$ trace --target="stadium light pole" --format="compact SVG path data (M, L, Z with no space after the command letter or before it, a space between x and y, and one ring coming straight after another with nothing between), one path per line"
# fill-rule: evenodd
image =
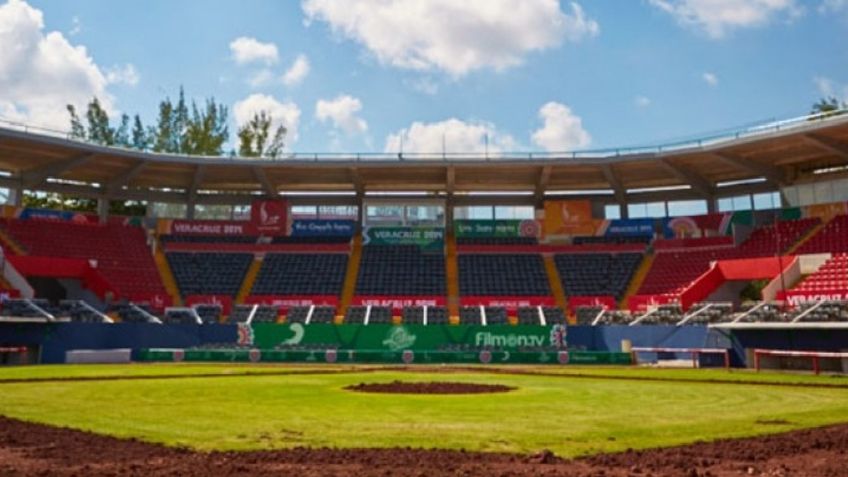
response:
M777 256L779 269L778 271L781 279L781 288L783 296L781 303L781 311L785 312L786 306L786 289L785 276L783 272L783 265L781 245L781 235L778 220L778 210L774 209L775 244L775 248Z

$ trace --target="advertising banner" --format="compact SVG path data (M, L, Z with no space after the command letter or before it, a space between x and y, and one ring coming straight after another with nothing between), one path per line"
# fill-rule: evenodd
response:
M606 228L605 236L610 237L652 237L655 232L655 220L651 218L646 218L642 219L619 219L611 220Z
M402 311L403 307L432 306L446 306L446 297L442 296L370 296L355 296L352 300L352 305L363 306L373 306L390 307L396 312Z
M248 304L272 305L280 307L280 311L284 314L292 307L301 306L328 306L337 307L339 303L339 297L334 295L302 295L251 295L244 300Z
M246 221L233 221L201 220L161 219L158 224L159 234L190 235L236 236L241 235L253 235L255 232L250 223Z
M530 237L539 238L541 234L542 228L539 221L532 219L524 220L454 220L454 232L457 238L485 238L494 237L499 238Z
M590 236L595 235L599 227L604 221L592 218L591 202L587 200L562 200L558 201L545 201L545 222L544 231L545 235Z
M438 350L455 345L462 345L513 350L524 348L544 348L565 349L567 328L563 325L543 326L517 325L488 326L388 325L343 325L290 323L286 325L264 324L252 324L252 343L246 343L258 348L269 349L279 346L322 346L342 349L398 351L409 350Z
M258 199L252 201L251 208L251 222L257 233L265 235L283 235L287 230L287 218L288 206L286 200L272 199Z
M581 307L602 307L608 310L613 310L617 308L615 297L611 296L569 296L567 301L569 309L573 311Z
M292 221L289 233L290 236L303 237L325 237L329 236L338 237L352 237L355 230L355 220L309 219L298 219Z
M222 308L222 312L225 316L229 314L233 305L233 297L228 295L188 295L185 299L185 305L189 307L195 305L220 305Z
M833 301L843 301L848 300L848 290L843 290L836 289L834 290L789 290L784 293L778 292L778 299L782 299L787 301L789 305L793 307L801 305L815 303L822 300Z
M47 209L31 208L25 208L20 210L18 218L24 220L32 219L47 220L68 221L78 223L96 223L98 220L90 221L86 214L72 211L63 211Z
M503 307L512 312L521 307L552 306L556 306L556 301L554 297L550 296L465 296L460 298L460 306L482 306Z
M415 245L424 250L431 250L436 251L444 248L445 232L443 227L368 227L363 230L363 245Z

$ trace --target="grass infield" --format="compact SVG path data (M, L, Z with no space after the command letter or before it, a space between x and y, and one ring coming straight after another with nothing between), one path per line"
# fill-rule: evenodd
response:
M485 451L534 452L546 448L564 456L673 445L726 437L742 437L848 421L848 380L833 377L739 371L673 370L567 367L514 367L507 370L547 373L553 375L515 375L451 368L439 373L430 368L417 372L338 366L188 365L161 365L24 367L0 369L0 414L32 421L204 450L225 449L261 449L300 446L464 448ZM346 386L366 382L394 381L451 381L501 384L519 388L508 393L458 396L361 394L342 389ZM20 379L89 378L147 376L144 380L5 382ZM720 383L716 380L798 384L823 384L835 387L766 386L740 383ZM345 370L339 374L309 374L331 370ZM653 379L648 381L621 378Z

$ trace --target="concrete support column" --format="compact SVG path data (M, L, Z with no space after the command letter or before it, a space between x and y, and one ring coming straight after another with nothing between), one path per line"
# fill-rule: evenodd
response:
M104 224L108 221L109 211L109 206L110 202L107 197L101 197L97 199L97 212L100 224Z
M710 215L711 214L718 212L717 202L717 198L714 196L710 196L705 198L705 199L707 203L707 211Z
M454 211L454 201L452 195L448 195L445 201L445 209L444 213L446 233L449 234L453 233Z
M186 213L186 218L189 220L194 220L195 216L195 206L196 204L194 199L190 199L187 204Z
M365 214L364 205L364 192L357 192L356 198L357 212L357 218L355 226L355 234L361 234L362 232Z

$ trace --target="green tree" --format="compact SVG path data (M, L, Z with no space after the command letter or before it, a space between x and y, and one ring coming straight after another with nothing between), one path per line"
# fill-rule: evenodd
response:
M223 145L227 142L229 135L229 129L227 125L228 110L225 106L217 104L213 97L206 101L204 109L199 108L192 102L192 115L186 122L186 127L181 142L181 153L192 155L220 156L223 152Z
M85 140L87 135L86 134L86 130L77 114L74 106L70 104L66 106L70 116L71 127L70 136L72 139L81 140Z
M115 131L114 136L114 144L122 147L129 148L131 144L130 143L129 126L130 120L128 114L122 114L120 124Z
M834 97L830 96L830 97L820 99L818 102L813 105L810 114L814 115L819 114L826 116L837 114L840 110L848 108L848 104L842 103Z
M246 123L241 126L238 131L239 144L238 155L242 157L257 157L278 158L282 153L284 148L285 138L287 131L284 125L278 126L275 131L273 137L271 137L271 129L273 120L272 116L263 111L256 114ZM269 136L271 139L269 143Z
M166 97L159 105L159 113L157 121L157 126L152 130L153 148L154 152L166 152L173 153L178 152L176 147L172 142L173 137L172 133L173 121L173 106L169 98Z
M138 114L135 114L133 122L133 126L131 134L131 147L140 150L147 150L150 146L150 137L144 127Z
M87 136L89 141L100 144L107 145L115 145L115 129L110 126L110 122L108 114L102 107L98 99L95 96L88 105L86 114L87 124Z

